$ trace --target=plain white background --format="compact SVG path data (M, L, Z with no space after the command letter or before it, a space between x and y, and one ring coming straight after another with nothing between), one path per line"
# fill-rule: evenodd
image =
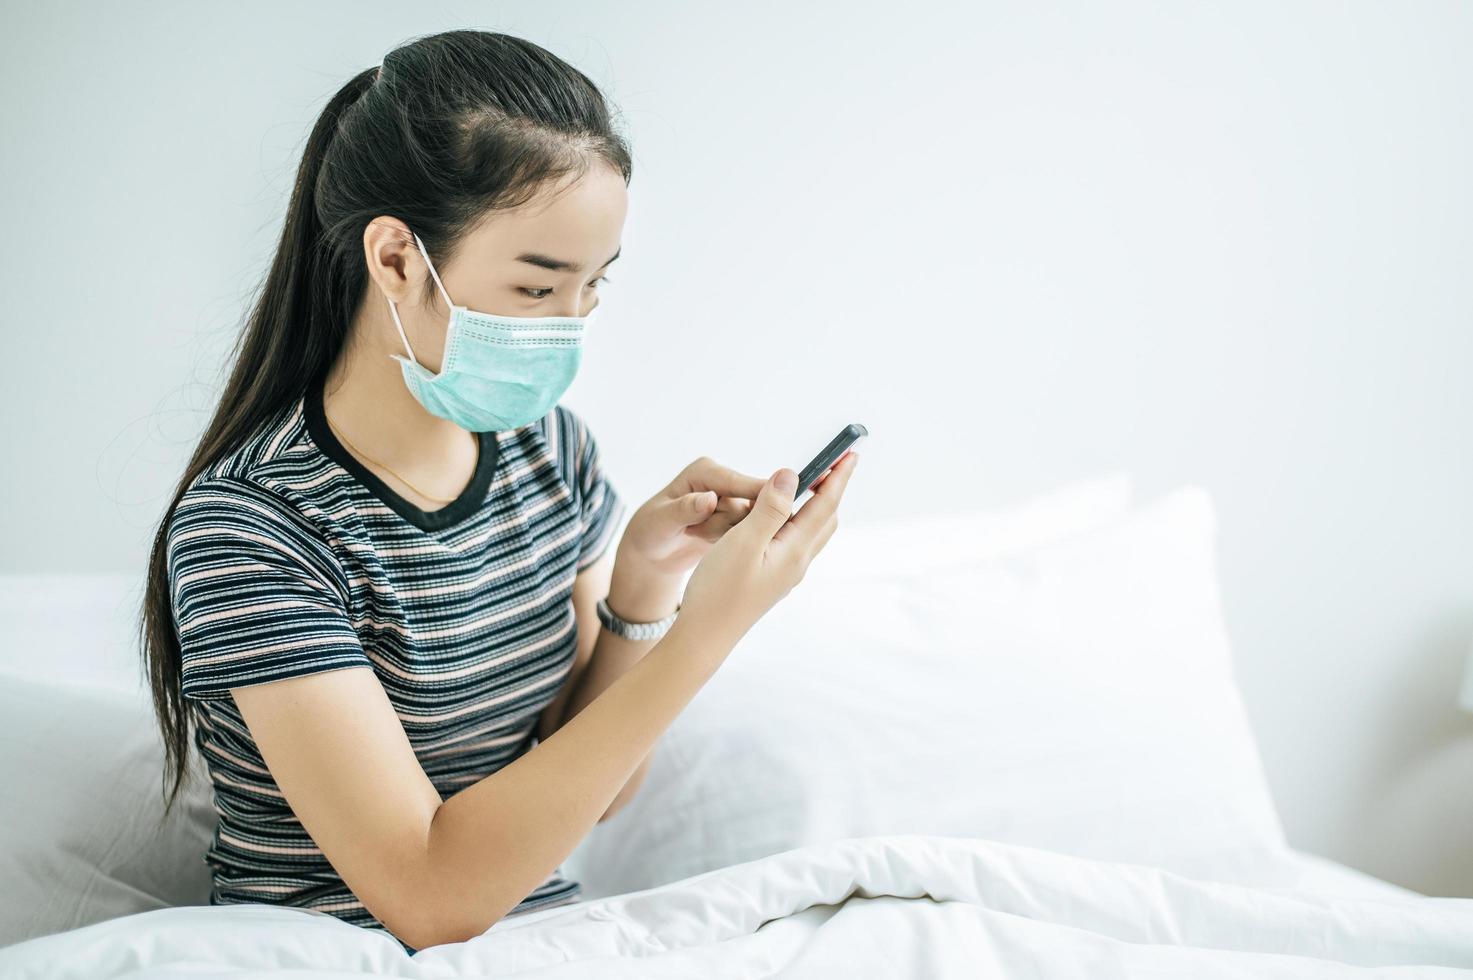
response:
M579 377L563 401L589 419L617 487L635 506L701 453L756 475L801 463L848 420L873 432L844 508L848 520L1002 504L1074 478L1124 468L1144 498L1187 481L1205 485L1219 508L1224 599L1242 686L1291 843L1432 894L1473 896L1473 718L1454 707L1461 666L1473 632L1473 220L1473 7L1460 3L932 3L28 4L11 11L0 47L5 308L3 572L142 570L154 529L214 398L247 302L269 262L306 133L327 99L351 76L408 38L458 26L502 30L535 40L584 70L617 106L635 155L630 218Z

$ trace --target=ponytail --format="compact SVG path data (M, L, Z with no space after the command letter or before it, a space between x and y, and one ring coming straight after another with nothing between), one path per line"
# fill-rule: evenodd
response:
M328 102L311 131L297 174L276 254L244 333L234 349L235 364L215 412L184 471L153 540L139 634L147 665L154 709L165 747L165 815L176 801L187 773L189 737L187 707L181 688L181 659L168 578L166 545L169 523L186 489L209 464L249 434L281 406L301 394L317 371L330 365L342 346L347 318L339 318L318 269L321 259L322 226L315 209L316 184L340 119L372 85L379 71L376 67L357 74ZM303 336L317 341L303 349L294 342ZM296 330L292 325L310 323L316 329Z

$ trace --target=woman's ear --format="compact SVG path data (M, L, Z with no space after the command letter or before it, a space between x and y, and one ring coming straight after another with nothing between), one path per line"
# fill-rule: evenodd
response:
M388 216L381 216L368 223L364 232L364 253L368 271L373 282L388 299L401 306L418 295L424 283L429 281L429 271L416 245L413 233L402 220Z

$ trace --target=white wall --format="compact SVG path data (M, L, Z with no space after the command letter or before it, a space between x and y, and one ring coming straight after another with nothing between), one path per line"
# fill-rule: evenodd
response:
M1473 633L1473 201L1472 6L1457 2L931 4L266 4L29 4L11 11L0 43L5 343L2 571L142 569L153 526L217 389L224 355L268 260L307 129L333 90L403 39L452 27L496 28L535 39L585 70L623 110L636 155L631 218L582 373L564 401L590 418L622 492L640 501L700 453L757 474L799 464L844 421L863 420L874 434L845 506L852 519L1004 502L1076 477L1123 467L1145 497L1185 481L1205 484L1219 503L1225 600L1245 693L1291 842L1420 890L1473 897L1473 719L1453 708L1461 656Z

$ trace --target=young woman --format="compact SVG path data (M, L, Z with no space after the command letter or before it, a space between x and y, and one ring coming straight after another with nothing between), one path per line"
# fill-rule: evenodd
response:
M580 343L604 273L618 256L632 163L600 93L583 74L534 44L501 34L454 30L408 43L350 81L328 104L310 135L276 254L222 397L155 536L142 628L155 705L166 743L169 807L185 775L191 734L211 775L218 825L205 859L213 870L212 904L262 902L307 908L390 933L409 951L477 936L504 916L576 900L580 885L562 878L560 865L595 824L617 811L639 787L653 745L748 630L798 583L837 527L837 508L858 456L851 453L793 516L795 472L781 468L765 482L699 457L633 513L615 546L625 506L603 473L597 444L583 419L557 403L579 366Z

